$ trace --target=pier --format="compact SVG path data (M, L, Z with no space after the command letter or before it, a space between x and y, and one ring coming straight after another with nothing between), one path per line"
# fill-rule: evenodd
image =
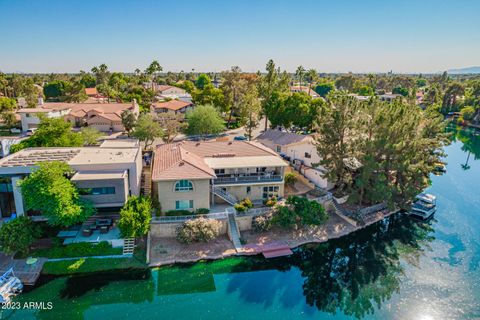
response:
M40 276L44 263L48 260L45 258L40 258L33 264L27 264L27 259L15 259L11 256L0 253L0 274L7 272L11 268L13 268L16 278L17 276L24 285L34 285Z

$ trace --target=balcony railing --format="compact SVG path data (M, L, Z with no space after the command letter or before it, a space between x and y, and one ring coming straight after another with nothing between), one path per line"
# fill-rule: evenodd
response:
M270 174L264 174L262 175L242 175L244 176L236 175L232 176L228 175L222 176L218 176L214 181L214 185L231 184L252 183L275 182L280 182L284 179L282 175Z

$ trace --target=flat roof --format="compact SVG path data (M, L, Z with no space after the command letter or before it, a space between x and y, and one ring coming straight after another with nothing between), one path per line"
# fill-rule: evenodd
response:
M106 139L101 143L100 147L104 148L107 147L138 147L139 145L139 141L135 139Z
M123 179L125 178L127 174L126 170L122 171L110 172L102 172L82 171L76 172L74 175L71 179L73 181L83 181L100 180L104 180Z
M105 164L124 163L134 162L137 155L140 151L140 147L132 148L95 147L79 147L75 148L32 148L24 149L8 156L0 160L0 167L26 167L35 165L40 162L53 161L64 161L71 165Z

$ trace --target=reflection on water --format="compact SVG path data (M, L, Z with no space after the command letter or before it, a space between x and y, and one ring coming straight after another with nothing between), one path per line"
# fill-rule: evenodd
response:
M459 132L452 138L454 143L446 148L448 155L447 175L432 177L433 186L429 191L438 196L438 210L433 220L427 223L420 223L399 214L348 236L317 245L310 245L297 249L291 257L266 260L260 257L236 258L135 272L131 271L105 275L59 278L52 280L21 296L20 301L54 301L55 309L47 311L20 310L4 313L1 319L100 319L126 319L130 318L153 319L215 319L219 318L244 319L277 319L282 318L349 319L354 318L377 319L469 319L480 318L480 307L477 301L480 293L480 192L480 146L478 138Z

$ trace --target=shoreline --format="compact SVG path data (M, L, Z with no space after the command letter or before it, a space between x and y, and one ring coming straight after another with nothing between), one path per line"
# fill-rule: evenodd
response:
M399 213L402 210L396 209L398 210L389 211L385 213L379 212L375 213L375 218L370 220L361 226L354 226L335 213L331 213L343 222L342 229L338 232L326 232L318 237L319 229L326 228L328 223L318 228L303 228L313 230L315 234L308 235L302 239L296 239L293 237L286 239L279 238L265 239L264 233L260 234L252 231L242 231L242 234L247 234L246 238L254 241L253 244L264 245L270 242L282 240L287 243L290 249L294 249L304 245L323 243L333 239L337 239L346 236L383 220L391 215ZM164 266L171 266L177 264L188 264L203 261L212 261L237 256L257 256L263 254L260 252L237 251L232 247L221 253L215 254L209 254L199 255L195 257L181 258L165 259L161 261L151 262L148 265L149 268L158 268ZM288 230L283 236L289 232L297 232L294 230Z

